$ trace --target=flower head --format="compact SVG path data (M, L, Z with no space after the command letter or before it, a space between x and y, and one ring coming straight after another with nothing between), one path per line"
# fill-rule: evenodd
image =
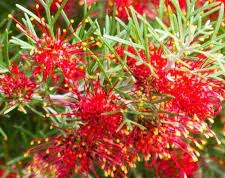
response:
M135 166L134 161L136 157L136 153L132 145L133 141L132 137L129 137L129 132L125 126L120 129L122 130L117 130L123 122L123 117L120 111L124 106L120 104L118 98L112 93L105 92L99 83L93 83L93 89L89 88L82 92L76 93L75 101L70 104L74 111L73 113L67 113L68 117L75 117L83 123L79 125L78 130L66 130L67 136L65 137L61 136L51 137L47 138L47 142L41 141L44 142L29 151L36 154L35 158L40 161L34 161L31 165L31 169L36 169L41 162L45 163L46 167L41 169L54 173L56 177L67 177L76 174L86 174L91 173L95 175L94 166L97 166L104 172L105 176L118 177L124 177L127 175L129 167L127 165Z
M76 14L76 12L79 8L77 0L67 0L67 1L63 9L66 14L69 15L73 15L73 17L75 12ZM56 13L58 10L57 3L60 7L63 3L63 0L53 0L51 4L50 9L51 13ZM41 6L41 3L38 3L38 4L40 7L40 11L43 12L44 12L44 7ZM46 0L44 1L47 2Z
M187 176L194 176L190 173L193 167L195 170L199 154L198 149L202 150L206 141L197 135L203 135L207 138L215 136L214 132L210 129L204 120L209 118L213 119L222 107L221 97L224 92L224 85L219 84L217 80L207 77L214 71L208 70L204 70L204 72L195 72L202 67L203 62L205 67L207 66L206 62L207 58L202 56L198 56L198 61L184 60L188 65L185 71L180 63L176 62L171 67L170 62L163 54L160 49L149 46L149 57L141 50L137 51L130 47L126 48L130 54L126 59L127 65L131 70L135 79L134 92L134 96L137 95L137 104L136 109L139 114L134 120L145 128L135 128L131 134L135 139L135 147L144 158L146 166L153 166L157 169L158 165L163 165L159 172L169 167L172 161L176 168L171 171L172 177ZM124 52L123 48L117 48L117 53L124 59ZM184 159L190 167L183 167L181 159ZM149 102L156 108L151 110L151 107L147 107ZM187 156L180 156L178 152ZM136 54L140 57L133 58Z
M118 17L123 20L127 20L128 19L129 7L132 6L138 13L142 14L147 13L145 14L150 14L150 15L154 14L153 17L156 13L148 6L149 0L109 0L108 5L109 3L109 8L113 8L112 7L114 4L116 7L116 12Z
M199 167L197 162L194 162L189 154L180 152L176 152L178 153L175 153L176 157L176 163L172 162L169 160L160 160L156 166L157 175L158 173L162 178L165 177L172 177L176 178L183 177L187 177L194 178L196 175L197 171ZM179 165L179 168L176 167L176 165Z
M35 89L36 89L37 86L35 82L33 80L31 75L31 77L27 77L24 73L20 71L18 65L14 64L12 64L9 68L9 73L4 74L0 76L0 92L4 94L6 98L13 99L17 100L21 102L28 101L30 101Z
M40 15L39 5L37 5L37 15L39 18L39 20L32 19L37 28L42 32L41 36L35 35L37 34L31 31L24 25L11 16L17 23L17 28L24 34L34 42L34 52L31 54L21 54L26 60L30 59L34 67L33 73L37 75L42 75L44 82L48 78L54 79L52 80L56 82L60 79L60 76L62 76L66 82L73 82L81 78L84 78L84 68L85 64L84 57L86 55L91 55L85 51L95 45L95 41L93 37L91 37L85 40L81 40L77 42L71 42L72 37L77 28L70 32L72 25L74 21L72 19L70 25L66 29L62 30L59 27L56 31L56 35L52 32L48 25L45 21ZM85 21L81 21L80 25L86 22Z
M0 177L11 178L16 178L17 177L17 173L15 172L8 172L8 170L4 170L2 167L0 170Z

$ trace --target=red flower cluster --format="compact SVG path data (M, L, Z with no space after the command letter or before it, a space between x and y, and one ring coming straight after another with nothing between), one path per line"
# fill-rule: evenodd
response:
M22 102L31 100L31 97L35 90L37 86L35 82L33 80L31 75L31 77L27 77L24 73L20 71L18 66L14 64L9 67L9 72L11 73L3 74L0 78L0 92L4 94L6 98L14 99L19 101Z
M78 2L75 0L68 0L64 8L64 11L67 13L71 11L75 6L75 2L76 3ZM50 8L51 12L56 12L58 9L57 4L61 5L63 1L61 0L53 0L53 1Z
M185 9L186 7L186 0L178 0L179 4L181 9ZM151 3L155 5L157 8L159 6L160 0L151 0ZM173 6L172 2L170 1L172 0L165 0L165 2L163 2L167 5L165 6Z
M171 95L173 97L170 101L171 108L174 112L179 113L183 112L186 116L195 115L202 119L211 118L215 116L221 109L221 97L223 89L218 82L207 77L208 74L212 73L212 71L204 71L205 78L198 76L203 74L201 73L195 74L190 71L194 71L200 68L204 62L204 58L199 57L199 61L188 61L189 67L190 65L189 71L183 71L180 64L174 64L177 66L170 68L167 67L169 61L162 57L160 50L156 51L150 48L151 53L149 61L146 57L143 51L138 52L142 59L142 61L129 57L127 57L127 63L136 79L136 83L145 87L149 84L151 84L151 89L158 93ZM124 48L118 48L117 50L118 54L122 57L124 56ZM131 46L127 49L131 53L135 55L136 54L135 50ZM151 75L153 70L155 72L156 76Z
M204 72L204 78L200 77L202 73L195 74L193 71L197 70L205 62L203 58L199 57L199 61L188 61L190 68L186 70L182 70L180 63L175 63L174 67L168 66L169 62L168 60L162 57L162 53L151 46L149 47L150 55L149 60L141 49L138 56L143 58L138 60L128 56L126 60L136 80L136 90L139 90L138 95L141 99L141 105L137 109L139 113L143 113L136 120L147 129L142 130L137 128L133 133L136 138L135 146L137 150L145 156L146 166L154 166L157 170L159 165L161 165L159 173L161 172L169 166L170 161L161 161L164 160L172 160L179 170L175 177L179 177L179 175L186 176L190 174L188 171L183 168L180 156L176 154L179 152L183 155L188 155L192 162L196 162L199 154L189 143L195 144L200 149L202 149L205 143L204 139L190 136L200 134L204 135L208 138L215 135L208 127L204 120L208 118L213 118L221 110L222 106L221 98L223 93L223 85L222 85L206 76L213 71ZM150 101L158 103L154 105L158 110L157 115L150 118L145 114L154 112L150 108L145 108L145 103ZM124 48L118 48L117 52L123 59L124 55ZM132 47L128 47L128 52L136 56L136 51ZM155 97L154 93L162 94ZM164 100L164 102L158 102L156 101ZM170 98L164 98L165 95ZM139 91L141 87L143 91ZM142 119L146 117L146 121Z
M182 10L186 10L187 5L186 0L178 0L180 7ZM174 7L174 6L171 0L165 0L166 7L167 6ZM150 0L152 4L153 4L157 7L159 6L160 0ZM196 4L199 6L203 6L206 1L202 0L198 0L197 2L196 0ZM220 2L225 3L225 1L223 0L213 0L216 2ZM208 2L212 2L214 1L210 1Z
M156 172L158 172L158 176L163 178L170 177L185 177L192 178L196 177L195 175L198 169L198 164L197 162L193 162L192 158L187 154L181 153L177 152L179 153L175 153L177 159L175 164L169 160L162 160L157 163ZM177 167L175 167L179 165L179 170L177 170ZM180 171L181 169L182 171L182 172Z
M5 170L0 169L0 177L3 178L1 177L10 178L16 178L17 176L17 174L13 172L11 172L7 174Z
M51 172L55 172L56 177L62 178L77 174L85 174L92 173L97 177L98 177L94 169L96 165L104 171L105 176L118 177L125 177L128 172L128 166L135 166L134 161L136 157L135 151L133 149L132 140L129 136L129 132L125 127L118 131L117 130L124 120L120 111L124 107L118 102L119 100L112 93L108 93L103 90L99 84L94 84L94 90L88 90L84 93L82 95L78 94L75 102L70 104L74 109L74 113L68 114L69 117L76 117L83 123L75 132L70 130L66 138L60 136L52 138L48 138L46 142L29 151L36 153L35 160L30 168L35 170L41 162L45 162L46 170Z
M85 40L76 42L71 44L70 40L76 30L70 33L70 29L72 28L73 20L71 20L71 24L65 29L63 31L59 28L57 29L56 38L51 31L45 21L45 19L40 16L39 5L36 6L37 11L40 21L33 20L37 27L42 33L41 37L37 36L36 34L32 32L24 25L15 19L14 17L10 16L9 17L14 19L17 23L17 28L21 31L28 37L34 41L36 46L33 54L23 54L22 56L25 60L30 59L34 67L33 75L34 74L38 75L42 74L44 82L49 76L55 82L59 81L61 74L63 74L64 80L67 82L73 82L79 79L84 77L85 73L84 72L85 61L83 60L85 55L90 55L85 51L89 48L96 46L93 36ZM84 20L80 25L85 22Z
M128 16L129 8L131 5L138 13L143 14L148 11L154 12L148 7L149 0L109 0L108 4L110 9L112 9L112 6L115 5L116 7L116 12L118 17L123 20L127 20Z
M74 44L69 44L67 41L66 37L66 33L65 31L62 35L59 29L56 38L53 37L49 34L44 33L43 37L38 39L36 39L37 45L36 49L34 50L38 52L36 52L32 55L30 57L36 64L35 73L39 74L42 73L45 81L50 75L55 82L59 79L57 75L57 71L61 69L62 75L63 73L64 78L67 82L71 80L74 81L83 77L84 76L83 57L82 57L85 53L83 50L82 42L79 42Z

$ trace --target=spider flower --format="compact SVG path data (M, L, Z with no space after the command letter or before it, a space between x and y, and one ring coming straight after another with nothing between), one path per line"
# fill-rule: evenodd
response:
M67 0L67 1L63 9L66 14L70 16L74 16L78 14L77 12L79 9L79 5L77 1L78 0ZM50 6L50 10L51 14L55 14L58 10L57 3L60 7L63 3L63 0L53 0ZM40 7L40 12L45 12L45 10L43 6L42 8L42 4L39 2L37 3ZM46 2L48 1L44 0L45 3L48 3Z
M153 167L157 168L161 161L164 160L171 162L175 165L176 169L172 169L174 170L178 169L180 174L188 174L188 170L186 173L182 167L182 162L179 162L179 156L175 153L179 152L187 154L193 162L197 162L199 154L198 149L202 150L207 140L197 136L199 135L203 135L207 138L214 136L214 133L208 127L206 123L199 120L193 120L193 118L189 117L173 116L169 117L165 115L159 114L159 118L158 123L151 121L143 121L143 118L141 124L146 128L143 130L137 128L134 130L133 137L135 137L136 142L134 144L139 153L144 156L145 164L148 167ZM195 134L195 137L191 136Z
M12 171L7 171L9 170L4 169L4 167L2 168L1 166L0 171L0 177L11 178L16 178L17 177L17 173Z
M47 142L44 142L29 151L36 154L35 158L40 161L34 161L31 165L31 169L36 170L40 162L45 162L45 167L40 169L56 174L54 176L61 178L71 176L76 174L83 175L91 173L98 177L97 173L95 172L94 167L97 166L103 171L105 176L118 177L126 177L130 166L135 166L134 160L136 159L136 153L133 146L133 141L132 137L129 137L129 130L125 127L118 131L117 130L122 123L123 119L120 109L124 107L118 103L117 97L110 93L104 91L99 84L94 84L94 90L87 89L84 93L77 94L76 101L70 105L74 109L74 113L68 114L68 117L77 117L82 123L77 130L67 131L67 137L59 136L51 138L47 138ZM35 142L41 141L39 140Z
M156 92L163 94L167 94L172 96L171 103L171 109L177 113L182 112L189 116L192 115L192 116L196 115L200 118L204 119L208 118L212 118L221 110L222 106L221 98L224 92L223 85L219 84L218 81L206 77L213 71L209 71L205 73L206 78L201 77L202 73L195 74L190 71L197 70L206 59L201 57L200 56L199 61L189 61L190 66L193 66L189 70L185 71L181 70L180 64L175 63L175 68L168 68L169 61L162 57L162 53L158 50L154 50L150 49L151 52L149 60L146 56L143 51L139 51L139 56L143 59L138 60L128 56L126 60L127 60L127 64L130 68L133 74L136 79L136 84L141 86L145 88L149 85L150 89ZM121 48L117 48L117 53L122 57L124 56L124 52ZM128 47L128 51L135 55L136 53L132 47Z
M132 6L135 10L136 11L140 14L146 14L151 18L156 16L156 12L154 7L150 7L149 4L149 0L109 0L108 3L108 9L111 10L113 5L115 5L116 9L116 13L119 18L123 20L127 20L128 18L129 11L129 7Z
M193 163L197 161L199 154L197 149L203 150L206 141L197 135L205 136L206 138L215 137L215 133L208 126L205 121L207 119L213 119L217 113L221 111L222 105L221 99L224 92L224 85L219 84L217 80L212 79L207 76L213 72L209 70L203 73L199 72L195 72L201 67L203 63L207 66L205 62L206 58L200 56L198 61L187 61L189 68L182 71L182 66L177 62L171 67L169 62L163 55L160 49L156 49L151 46L149 48L149 59L142 50L137 52L132 47L128 47L128 52L134 55L127 55L126 59L127 64L136 80L135 81L134 91L137 91L140 104L137 108L138 113L145 113L140 115L136 119L145 129L136 128L132 134L134 133L135 147L144 157L146 166L154 166L156 169L162 159L167 161L163 162L169 164L174 161L175 167L179 170L176 174L176 169L173 169L175 177L190 175L190 171L184 169L180 160L180 156L174 153L180 152L183 154L188 154ZM117 52L120 57L124 58L124 52L123 48L117 48ZM147 107L149 102L156 103L153 105L157 108L153 111ZM156 110L157 110L157 116L153 117ZM139 57L133 58L138 53ZM169 95L169 98L164 97ZM162 171L163 169L158 169Z
M38 18L39 16L39 21L33 20L37 27L39 31L43 34L39 36L35 33L31 31L24 25L14 18L15 17L9 16L9 17L14 19L17 23L17 28L24 34L34 42L34 52L31 54L21 54L26 59L30 59L34 67L33 73L37 75L42 75L44 81L48 78L53 79L56 83L60 78L60 73L67 82L73 82L79 79L84 78L84 68L85 64L84 57L86 55L90 55L90 53L87 53L86 50L96 45L93 36L85 40L81 40L77 42L72 42L71 44L71 39L76 30L79 26L71 32L69 32L72 27L73 20L71 20L71 23L66 29L62 30L59 27L56 31L56 35L50 30L44 19L40 15L39 5L36 6ZM85 21L81 21L80 25L86 22Z
M0 91L6 98L21 101L19 102L23 102L30 101L35 89L36 89L37 85L33 80L32 77L28 77L24 74L26 73L21 72L19 68L16 64L12 64L9 68L9 73L2 74L0 77Z
M193 161L191 157L187 153L177 152L175 154L177 158L176 163L172 162L169 160L160 160L156 168L157 175L163 178L166 177L172 177L176 178L183 177L187 177L192 178L196 177L198 169L199 168L198 163ZM179 171L177 168L175 165L176 165L179 164Z

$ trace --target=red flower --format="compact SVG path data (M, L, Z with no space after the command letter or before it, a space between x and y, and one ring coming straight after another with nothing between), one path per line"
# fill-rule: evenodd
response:
M54 172L55 176L61 178L68 177L78 173L79 174L87 174L91 172L98 177L94 170L94 166L100 167L104 172L105 176L118 177L125 177L127 174L129 169L127 165L134 166L134 162L136 155L132 145L133 141L128 135L129 133L125 126L119 131L117 131L118 127L122 124L123 120L122 114L119 112L124 106L119 104L117 97L111 93L108 93L103 90L99 84L93 84L93 90L88 89L76 95L74 103L71 103L71 107L74 109L74 113L67 113L68 117L77 117L79 121L83 121L76 131L67 131L67 137L58 136L53 138L48 138L49 141L34 148L34 149L30 151L36 153L35 159L31 167L33 169L37 168L41 161L36 161L37 159L45 162L46 167L46 171Z
M186 153L178 153L180 152L174 154L178 155L176 157L176 163L172 162L169 160L159 160L161 161L157 162L156 169L157 173L163 178L164 176L165 178L168 177L178 178L185 177L192 178L196 177L196 173L198 169L198 163L193 161L191 157ZM179 171L176 166L178 163L179 165Z
M20 102L29 101L31 100L31 97L34 92L34 91L36 88L37 87L35 82L32 79L32 77L27 77L24 73L20 71L18 66L14 64L9 67L9 74L3 74L0 78L0 92L4 94L6 98L19 100Z
M149 49L151 52L150 59L147 59L145 54L144 51L141 50L137 53L140 53L138 55L142 58L139 60L135 59L129 56L126 57L127 64L130 68L133 73L134 77L137 79L137 83L140 84L146 84L146 81L150 79L152 72L149 66L149 64L153 66L152 70L160 70L164 67L165 67L167 63L167 59L164 58L163 59L161 50L156 51L151 48L154 46L150 46ZM116 49L118 55L123 58L124 56L124 50L126 50L122 47ZM137 55L136 52L134 48L129 46L128 49L129 53L134 54L135 56Z
M11 172L5 175L5 172L7 171L0 169L0 178L4 178L2 177L7 178L16 178L17 176L18 175L14 172Z
M67 15L75 16L73 15L77 14L76 11L80 9L79 8L77 0L68 0L63 9ZM62 5L63 1L61 0L53 0L51 5L50 8L51 13L56 13L58 10L57 4ZM38 3L38 4L40 7L40 12L44 12L45 11L44 7L42 7L41 3ZM44 0L45 2L47 1L45 0Z
M36 50L37 52L30 56L38 67L36 67L37 73L43 73L44 80L46 80L49 76L53 78L54 79L58 80L57 74L57 70L60 69L66 81L73 81L81 78L84 77L84 71L82 66L81 68L83 61L83 54L85 53L82 48L82 43L72 44L67 43L67 39L62 39L65 35L65 33L62 34L59 32L57 37L55 38L50 35L51 36L47 36L45 35L41 40L41 38L37 40L37 45ZM77 58L74 56L77 55Z
M150 15L154 14L153 17L155 14L155 12L148 6L149 0L109 0L109 7L111 11L113 5L117 6L116 7L117 16L123 20L127 20L128 16L129 8L130 6L134 6L133 7L138 13L142 14L146 13Z
M163 58L160 50L151 51L149 62L143 51L139 51L139 56L142 58L140 62L136 59L127 56L127 64L130 68L133 74L136 79L136 84L141 86L145 88L148 84L153 91L163 94L167 94L172 96L171 103L171 111L178 113L182 112L188 116L196 114L199 118L205 119L214 117L222 108L221 102L223 86L215 80L208 78L203 78L191 73L192 70L195 70L202 66L202 65L206 59L199 56L199 60L194 62L192 61L187 62L192 66L189 70L191 71L183 71L180 69L180 65L175 63L175 67L170 69L167 68L167 59ZM119 48L121 49L117 49L117 53L122 57L124 56L123 52L123 48ZM135 51L132 47L128 47L128 51L133 54L136 55ZM203 74L207 75L213 72L211 71L207 71ZM148 65L152 66L152 71ZM154 71L157 76L153 75ZM200 75L203 73L199 73Z
M76 2L76 0L68 0L64 8L65 12L70 12L73 7L74 9L74 6ZM61 0L53 0L53 1L50 8L51 12L56 12L58 9L57 4L56 6L57 2L60 6L61 5L63 1Z
M180 64L176 62L171 67L168 60L162 57L162 53L160 49L155 50L151 45L149 48L149 60L143 50L136 52L131 46L127 49L129 53L142 58L126 57L127 64L130 68L136 80L135 85L133 90L139 103L139 98L141 98L140 105L136 105L138 113L144 113L137 116L136 121L146 129L136 128L131 134L133 135L135 142L134 144L139 153L145 157L146 166L153 166L161 172L172 166L169 164L174 164L177 169L172 169L171 172L172 177L187 176L191 176L192 165L197 165L186 160L188 167L184 167L181 160L182 156L175 154L179 152L183 155L189 154L191 162L196 162L199 154L191 145L194 144L201 150L206 141L196 136L200 134L208 138L215 135L208 127L204 120L208 118L214 118L217 113L221 110L222 106L221 98L224 91L224 85L219 82L208 77L213 71L209 70L204 72L194 73L197 69L201 69L203 65L206 66L206 62L207 58L202 56L198 56L199 60L195 61L191 61L183 60L191 66L187 70L183 70ZM124 48L117 48L117 53L124 59ZM145 106L150 102L154 103L155 109L151 109ZM163 161L163 167L158 168ZM167 175L165 171L161 175ZM204 78L199 76L204 75ZM169 98L164 97L169 95Z
M206 141L196 135L204 135L208 138L214 134L207 126L207 124L195 117L169 116L163 112L158 112L158 120L153 120L155 119L147 117L145 121L140 117L140 124L144 126L145 129L136 128L131 134L135 141L134 145L140 155L143 155L146 167L151 167L155 168L158 177L164 177L164 175L171 177L193 177L198 167L197 165L198 157L200 154L195 147L202 150ZM148 113L147 110L141 112Z
M106 1L104 0L85 0L87 1L83 0L80 0L79 3L81 5L83 5L86 1L87 6L89 6L89 7L93 4L99 1Z
M208 118L213 118L221 109L221 94L220 90L222 89L222 85L217 85L218 81L210 79L204 79L198 76L187 71L181 71L178 66L177 68L168 70L161 70L156 74L160 77L153 79L153 87L156 92L169 94L174 97L171 99L173 110L178 113L183 111L187 115L192 116L196 114L198 117L203 119ZM197 68L193 68L193 70Z
M36 26L41 32L43 36L38 36L27 28L21 23L14 18L10 16L12 18L17 22L17 27L19 30L33 41L35 46L34 53L30 55L26 54L22 54L25 60L30 59L34 67L33 73L37 75L42 75L44 80L45 80L49 77L56 82L59 80L59 74L63 74L64 79L68 82L73 82L81 78L84 78L84 68L85 64L84 57L86 55L91 55L84 51L93 46L95 46L95 42L93 37L88 38L88 39L71 44L70 42L74 32L70 33L69 32L72 27L73 20L71 24L62 32L59 27L56 31L56 37L51 31L43 18L40 17L39 7L37 4L37 14L40 18L38 22L34 20L34 24L36 24ZM73 30L76 31L76 29Z

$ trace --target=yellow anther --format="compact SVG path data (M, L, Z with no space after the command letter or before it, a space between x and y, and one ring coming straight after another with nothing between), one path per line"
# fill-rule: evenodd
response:
M159 133L159 132L158 128L155 128L153 133L155 134L153 135L158 135Z
M202 43L205 39L203 37L200 37L199 39Z
M82 46L85 46L83 47L87 46L87 42L82 42Z
M195 151L196 156L200 157L200 153L197 151Z
M207 144L207 140L201 140L201 142L204 146L205 145Z
M214 44L210 44L209 47L212 48L214 47Z
M69 90L70 92L74 90L70 87L68 90Z
M121 77L119 77L118 80L121 81L124 79Z
M197 147L201 150L203 150L203 146L201 145L196 141L194 142Z
M159 159L163 159L163 156L160 152L159 155Z
M193 119L197 121L199 120L198 116L195 114L194 113Z
M101 169L104 169L105 168L105 164L104 163L101 167Z
M176 131L176 136L179 136L177 137L181 136L181 132L177 130Z
M25 152L23 156L25 157L28 157L29 154L26 152L26 154Z
M168 142L166 145L166 149L167 147L169 150L170 146Z
M104 171L104 176L107 177L109 176L108 171Z
M39 4L36 4L36 9L39 9L40 5L39 7Z
M8 14L8 18L12 18L14 17L10 14Z
M208 119L211 124L215 123L214 122L214 119L210 118Z
M16 24L16 28L20 28L22 27L18 24Z
M198 159L194 154L192 157L193 162L197 162L198 160Z
M96 42L96 44L100 49L102 47L102 43L98 42Z
M146 157L145 155L145 159L144 157L145 161L149 161L151 157L151 155L149 153Z
M94 79L94 76L92 75L89 76L90 79Z

